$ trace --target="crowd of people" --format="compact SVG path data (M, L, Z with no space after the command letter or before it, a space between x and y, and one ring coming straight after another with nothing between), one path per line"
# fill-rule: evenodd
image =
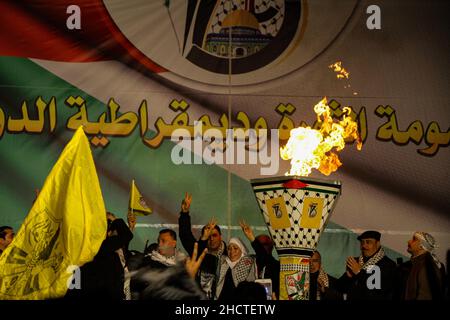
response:
M243 234L254 250L254 254L250 253L245 243L237 237L231 238L227 243L223 240L221 230L214 217L202 228L200 238L196 239L192 231L190 211L192 196L186 193L181 205L181 211L179 217L179 235L172 229L161 229L156 242L146 247L142 252L128 249L136 223L135 215L128 215L128 224L108 211L106 218L108 223L107 236L94 259L80 268L81 283L80 288L69 289L64 299L153 300L254 300L279 299L280 263L273 255L273 243L270 236L263 234L255 236L251 227L244 220L240 222ZM339 278L335 278L325 272L322 266L322 257L318 251L313 252L310 262L309 300L443 300L448 298L447 284L448 280L444 266L435 255L436 241L428 232L415 232L408 242L408 251L411 255L411 259L404 263L397 264L386 255L381 244L381 234L376 231L366 231L357 237L360 242L361 255L357 257L348 257L346 261L346 272ZM14 229L4 225L0 230L0 254L14 239ZM374 267L378 268L380 277L379 284L369 285ZM266 289L257 279L270 279L272 291L268 293ZM179 249L178 239L187 254Z

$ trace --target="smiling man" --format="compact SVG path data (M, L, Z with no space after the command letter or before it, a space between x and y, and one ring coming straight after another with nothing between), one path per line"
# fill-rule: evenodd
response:
M356 238L360 241L361 256L357 257L348 257L346 263L346 272L342 275L337 284L339 291L347 295L347 300L392 300L393 287L396 269L396 264L389 258L385 254L380 242L381 234L376 231L366 231Z

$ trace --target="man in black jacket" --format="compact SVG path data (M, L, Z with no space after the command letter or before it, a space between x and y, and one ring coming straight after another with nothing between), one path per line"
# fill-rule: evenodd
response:
M171 229L162 229L159 233L157 241L158 241L157 246L152 246L153 250L146 254L142 265L155 269L165 269L169 267L175 266L178 262L182 262L186 259L186 255L177 249L177 236L175 231Z
M222 238L220 227L216 223L215 219L212 219L208 224L203 227L200 239L198 241L198 249L201 253L205 248L209 249L201 265L196 279L205 293L208 299L213 299L215 291L217 270L219 266L220 257L223 255L227 255L227 250L226 245ZM191 206L192 196L186 193L181 206L181 210L179 218L179 238L184 248L190 256L192 255L195 242L197 242L192 232L191 225L191 218L189 214L190 204Z
M381 234L376 231L366 231L357 238L360 242L361 255L358 257L348 257L346 265L347 269L345 273L338 279L337 286L340 291L347 295L347 300L391 300L393 297L393 292L396 270L396 263L386 256L380 242Z

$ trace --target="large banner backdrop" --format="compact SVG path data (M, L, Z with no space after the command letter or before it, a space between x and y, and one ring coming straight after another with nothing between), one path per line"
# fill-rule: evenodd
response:
M351 141L340 154L342 166L328 177L314 170L310 178L338 180L342 183L342 195L319 242L325 269L335 277L344 273L346 256L360 254L356 234L371 228L382 232L382 242L391 258L407 257L407 241L415 231L426 231L435 236L440 247L437 253L443 262L450 242L449 80L448 3L444 1L271 0L151 0L77 0L39 1L25 0L0 2L0 202L0 225L11 225L17 230L30 210L35 196L62 150L79 126L83 125L92 147L106 209L126 220L131 182L133 178L152 212L149 216L139 216L131 249L142 251L146 242L154 243L162 226L177 229L178 214L185 192L192 193L191 215L195 234L213 216L217 217L226 241L231 236L243 236L238 223L242 217L259 233L268 233L250 184L250 179L285 175L291 164L280 158L278 148L286 143L290 130L296 127L317 125L313 106L326 96L334 118L340 118L345 106L351 107L351 116L358 124L363 146L360 152ZM247 129L280 129L265 143L252 143L250 136L238 136Z

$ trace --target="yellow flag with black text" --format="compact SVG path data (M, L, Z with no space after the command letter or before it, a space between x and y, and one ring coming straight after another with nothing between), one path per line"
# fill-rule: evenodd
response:
M74 266L80 266L92 260L97 253L106 235L107 224L105 207L95 167L88 140L81 126L76 131L70 142L66 146L45 181L41 191L11 244L7 248L0 257L0 299L50 299L64 296L68 288Z
M147 204L137 187L134 180L132 180L131 188L130 193L129 210L129 214L141 215L147 215L153 212L152 211L151 209Z

